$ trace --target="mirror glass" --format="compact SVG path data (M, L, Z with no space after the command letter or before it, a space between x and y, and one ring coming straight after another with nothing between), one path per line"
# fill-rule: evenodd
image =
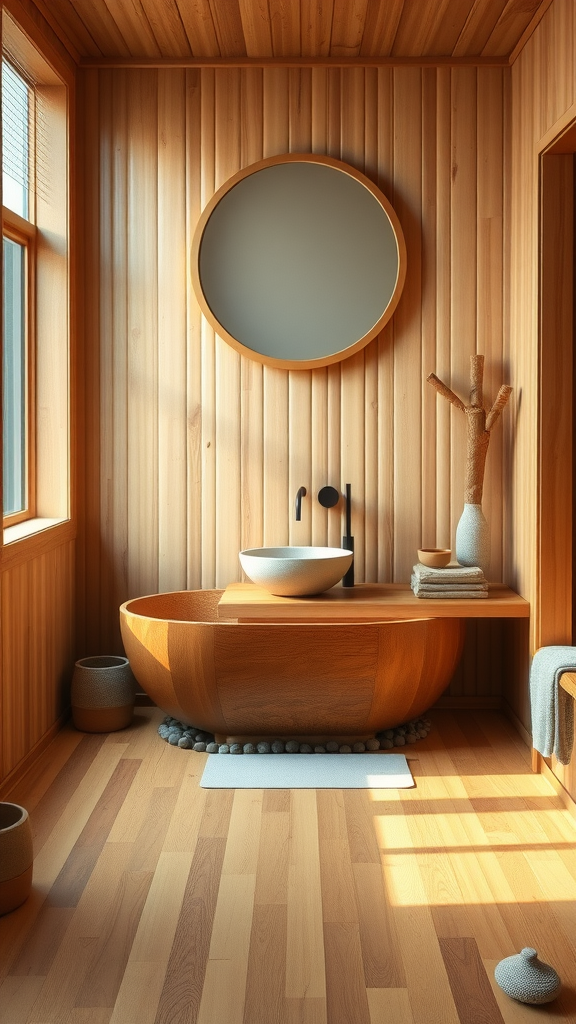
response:
M289 155L264 161L239 173L217 193L203 214L195 239L196 291L204 312L219 334L244 353L271 365L296 367L325 365L358 350L380 331L397 304L405 274L405 246L398 220L385 196L367 178L348 165L325 157Z

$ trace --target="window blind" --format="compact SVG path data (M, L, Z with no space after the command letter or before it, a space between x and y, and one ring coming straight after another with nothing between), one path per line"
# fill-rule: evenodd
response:
M30 89L26 82L11 66L7 61L2 60L2 160L4 180L4 203L22 216L27 217L27 197L30 184L29 118L30 110ZM16 202L10 201L13 194Z

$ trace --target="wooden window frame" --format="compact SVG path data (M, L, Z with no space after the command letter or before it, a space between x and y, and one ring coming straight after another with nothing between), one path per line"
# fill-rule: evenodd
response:
M7 238L25 247L26 252L24 285L25 293L25 322L24 329L25 339L26 393L26 432L25 451L26 507L20 511L3 516L3 527L6 528L36 517L36 390L35 293L36 235L35 225L4 206L2 210L3 230L3 239Z
M72 428L75 414L74 384L76 367L74 355L75 293L75 254L72 250L71 222L75 213L73 191L75 100L75 76L73 66L64 66L49 48L45 52L44 39L20 7L19 0L8 0L2 10L2 55L27 82L35 97L30 105L32 145L37 142L37 153L30 166L28 220L21 221L9 211L5 220L31 238L30 285L33 307L29 314L34 365L30 384L37 417L30 434L34 449L30 466L33 490L26 517L19 522L3 520L3 535L0 541L0 563L3 567L24 561L30 553L75 532L74 432ZM34 406L28 406L33 417Z

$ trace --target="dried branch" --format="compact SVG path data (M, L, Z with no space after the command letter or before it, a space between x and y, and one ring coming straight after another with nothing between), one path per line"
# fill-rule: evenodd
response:
M483 385L484 355L472 355L470 361L471 390L470 395L470 405L475 408L483 408Z
M486 423L486 430L490 431L497 420L500 414L507 402L513 389L507 385L502 385L499 390L498 394L494 403L487 416Z
M451 402L455 406L462 411L465 412L466 408L464 404L434 373L430 373L427 378L427 380L438 392L440 394Z
M502 385L490 411L487 415L483 403L483 384L484 356L475 354L470 357L470 405L466 406L434 373L429 374L427 380L442 396L467 415L467 446L465 496L466 504L481 504L485 465L491 430L507 402L513 388L507 385Z

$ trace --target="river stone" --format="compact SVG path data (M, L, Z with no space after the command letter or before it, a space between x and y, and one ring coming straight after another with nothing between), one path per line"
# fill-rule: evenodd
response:
M257 744L217 744L212 734L192 725L187 725L170 716L166 716L157 729L159 736L171 745L200 752L217 753L284 753L297 753L353 752L375 751L414 743L427 737L431 727L431 720L420 718L411 720L393 729L382 730L375 737L363 743L359 741L353 744L344 743L340 745L334 740L329 741L324 745L319 744L313 748L310 744L302 744L295 740L291 740L286 743L277 739L271 744L266 741L261 741Z

